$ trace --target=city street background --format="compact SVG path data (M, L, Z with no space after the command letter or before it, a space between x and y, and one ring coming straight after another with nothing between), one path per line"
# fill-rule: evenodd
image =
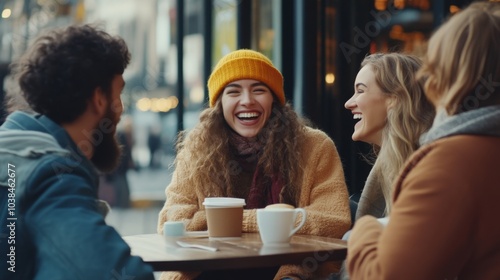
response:
M155 233L156 229L158 214L165 201L165 188L170 181L172 170L165 167L154 169L144 168L139 171L129 170L127 174L131 193L132 207L124 209L120 208L113 208L106 218L106 222L113 227L123 236L147 233Z

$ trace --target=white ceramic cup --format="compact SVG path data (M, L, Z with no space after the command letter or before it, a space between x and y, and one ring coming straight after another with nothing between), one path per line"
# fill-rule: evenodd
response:
M304 225L307 216L306 211L302 208L289 209L283 208L269 208L265 209L257 209L257 222L261 239L264 245L288 245L291 237ZM295 222L299 213L301 213L301 219L298 225L295 228Z
M185 227L184 222L180 221L165 221L163 227L163 232L164 236L177 237L184 236L185 234Z
M165 221L163 227L163 234L167 245L172 246L177 246L177 241L185 235L185 224L181 221Z
M210 238L219 238L242 237L243 206L245 205L245 200L239 198L217 197L211 197L209 198L205 198L203 204L205 207L207 221L208 233Z

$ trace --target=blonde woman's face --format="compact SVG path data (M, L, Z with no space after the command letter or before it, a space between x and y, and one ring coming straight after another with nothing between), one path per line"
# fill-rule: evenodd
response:
M271 114L273 101L274 101L273 94L267 86L261 82L256 80L245 79L232 82L225 87L221 95L221 100L224 118L230 127L241 136L250 138L256 136L265 125Z
M349 110L353 113L353 117L357 122L355 125L352 137L353 141L361 141L380 146L382 141L382 133L387 121L387 113L391 98L382 91L375 81L375 76L373 71L371 65L366 65L358 72L354 86L354 94L345 104L345 108Z

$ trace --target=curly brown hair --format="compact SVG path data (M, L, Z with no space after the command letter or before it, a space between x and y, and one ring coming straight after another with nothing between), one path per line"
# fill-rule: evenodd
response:
M222 107L219 99L214 108L206 108L200 115L200 123L189 132L180 132L177 144L177 149L179 154L174 163L176 165L183 165L191 170L187 178L182 179L188 181L207 197L216 196L234 196L240 184L238 176L242 170L230 145L231 129L224 119ZM257 141L261 142L263 147L258 155L258 166L262 168L265 176L270 176L274 174L278 174L283 183L283 188L280 194L280 202L286 203L297 206L300 193L300 187L297 183L302 175L303 169L300 152L300 148L305 139L306 127L309 123L306 119L298 116L294 111L290 104L281 105L275 102L273 106L272 113L267 123L257 136Z
M118 37L114 37L96 27L89 25L74 25L63 29L54 30L38 38L28 52L16 62L12 66L14 74L18 80L21 91L28 104L34 111L46 115L57 123L72 122L83 113L87 106L87 102L96 88L101 87L105 93L110 93L111 83L114 77L123 73L130 61L130 54L124 40Z

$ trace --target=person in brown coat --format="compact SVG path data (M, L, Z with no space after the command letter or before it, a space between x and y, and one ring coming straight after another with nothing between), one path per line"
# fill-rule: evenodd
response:
M498 166L500 155L500 66L500 3L486 2L477 2L455 15L432 36L420 75L426 78L425 88L426 95L436 108L437 114L432 127L422 139L423 146L412 156L395 183L392 209L386 227L370 215L363 217L356 222L348 242L347 267L352 279L500 279L500 225L498 221L500 189L500 174Z

